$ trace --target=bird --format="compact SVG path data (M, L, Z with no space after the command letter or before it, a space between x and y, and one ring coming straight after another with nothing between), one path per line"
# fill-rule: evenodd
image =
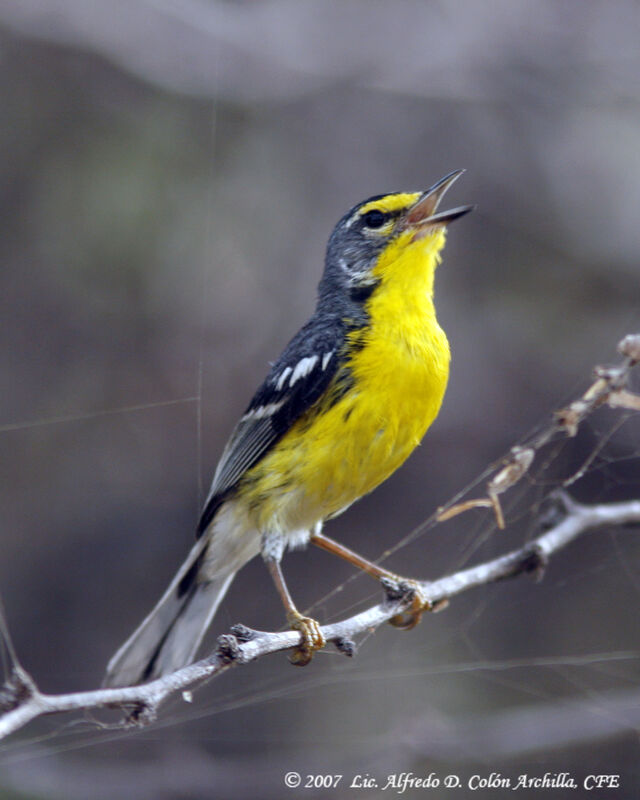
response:
M299 612L289 592L281 567L284 550L303 547L310 543L343 558L378 579L397 577L323 534L323 525L388 478L409 456L439 413L448 381L450 353L447 337L437 321L434 300L434 276L445 243L447 226L473 209L472 204L438 212L441 198L465 170L454 170L425 191L397 192L373 196L353 207L340 219L329 238L315 311L273 364L234 429L217 465L197 528L197 541L156 606L109 661L103 686L126 686L151 681L191 663L233 578L243 565L261 553L284 605L289 625L301 633L300 643L289 659L303 667L325 643L318 621Z

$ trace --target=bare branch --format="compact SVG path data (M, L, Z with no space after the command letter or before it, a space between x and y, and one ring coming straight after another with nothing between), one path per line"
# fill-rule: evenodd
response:
M176 672L140 686L55 695L42 694L24 673L17 682L13 705L0 718L0 738L5 737L38 717L54 713L112 707L120 708L129 712L129 723L142 725L154 720L161 704L172 695L189 689L220 674L233 666L244 664L266 655L298 646L301 642L300 632L256 632L238 625L233 634L219 637L217 651L210 656ZM415 587L426 604L435 606L452 597L475 587L530 572L539 573L551 555L585 532L604 526L640 523L640 501L595 505L581 505L562 496L567 515L561 522L523 547L492 560L431 582L421 582ZM407 603L407 597L399 600L387 600L345 620L321 628L325 638L342 648L357 635L377 627L402 612ZM11 704L7 699L11 687L5 691L4 707Z
M586 532L605 526L640 523L640 500L596 505L579 504L559 491L555 496L559 519L553 526L523 546L494 559L432 581L399 581L397 586L386 585L387 597L383 602L345 620L321 627L324 637L347 655L354 654L353 638L395 618L410 607L415 611L417 597L424 610L440 610L454 596L479 586L528 573L540 576L552 555ZM37 717L56 713L103 708L116 708L127 712L127 725L142 725L153 721L164 701L178 692L185 692L231 668L301 644L301 635L298 631L270 632L255 631L240 625L233 627L230 634L219 637L217 649L211 656L154 681L134 687L99 689L93 691L56 695L42 694L31 678L17 663L9 680L0 691L0 739L18 730ZM526 473L537 450L558 434L574 436L581 422L598 407L607 403L618 407L620 396L624 399L624 409L635 410L633 397L625 388L630 370L640 359L640 336L628 336L618 346L625 362L618 367L596 370L597 380L580 398L555 415L550 425L527 444L526 459L505 461L488 487L489 495L496 497L516 484ZM451 505L448 510L460 513L466 509ZM512 456L522 452L512 448Z

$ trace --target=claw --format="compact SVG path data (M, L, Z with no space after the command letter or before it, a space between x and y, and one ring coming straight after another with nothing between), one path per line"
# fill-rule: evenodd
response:
M397 581L383 580L382 582L388 597L392 600L404 599L407 607L400 613L388 620L390 624L402 630L410 630L420 623L423 613L432 609L432 605L429 600L424 597L421 591L419 582L409 579L398 578Z
M424 611L430 609L430 605L427 601L426 605L416 593L406 610L390 619L389 623L401 630L410 630L417 626L420 622Z
M290 612L288 615L288 621L292 629L300 631L303 637L302 643L293 650L289 658L290 663L297 666L306 666L311 660L315 652L323 648L326 643L319 624L315 619L301 615L297 612Z

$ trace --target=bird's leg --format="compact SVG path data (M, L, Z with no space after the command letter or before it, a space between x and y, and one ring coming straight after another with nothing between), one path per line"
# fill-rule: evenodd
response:
M285 582L279 561L273 560L265 560L286 611L288 622L292 629L300 631L303 637L303 641L298 647L294 649L289 659L292 664L299 666L306 666L312 659L314 652L324 647L325 641L318 622L313 618L302 615L297 609L292 599Z
M421 592L419 582L412 579L406 579L373 563L346 547L326 536L318 531L314 531L310 538L311 543L326 551L342 558L382 583L384 589L390 599L400 599L404 598L407 602L407 608L402 613L395 616L388 622L394 626L404 630L412 629L420 622L423 612L431 609L431 605Z
M286 584L280 564L284 548L284 540L280 534L263 534L262 541L262 553L265 563L268 568L286 611L288 622L292 629L300 631L304 640L298 647L294 649L289 659L291 663L297 666L306 666L311 660L314 653L324 647L326 643L319 624L315 619L302 615L297 609Z

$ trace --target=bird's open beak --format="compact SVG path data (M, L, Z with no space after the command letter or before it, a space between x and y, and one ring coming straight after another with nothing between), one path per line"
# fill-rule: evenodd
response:
M468 213L474 209L475 205L466 205L447 211L436 213L442 197L455 181L463 174L464 170L458 170L452 172L444 177L425 192L411 208L407 214L405 224L406 228L415 230L415 238L420 238L426 234L435 227L445 226L454 220Z

